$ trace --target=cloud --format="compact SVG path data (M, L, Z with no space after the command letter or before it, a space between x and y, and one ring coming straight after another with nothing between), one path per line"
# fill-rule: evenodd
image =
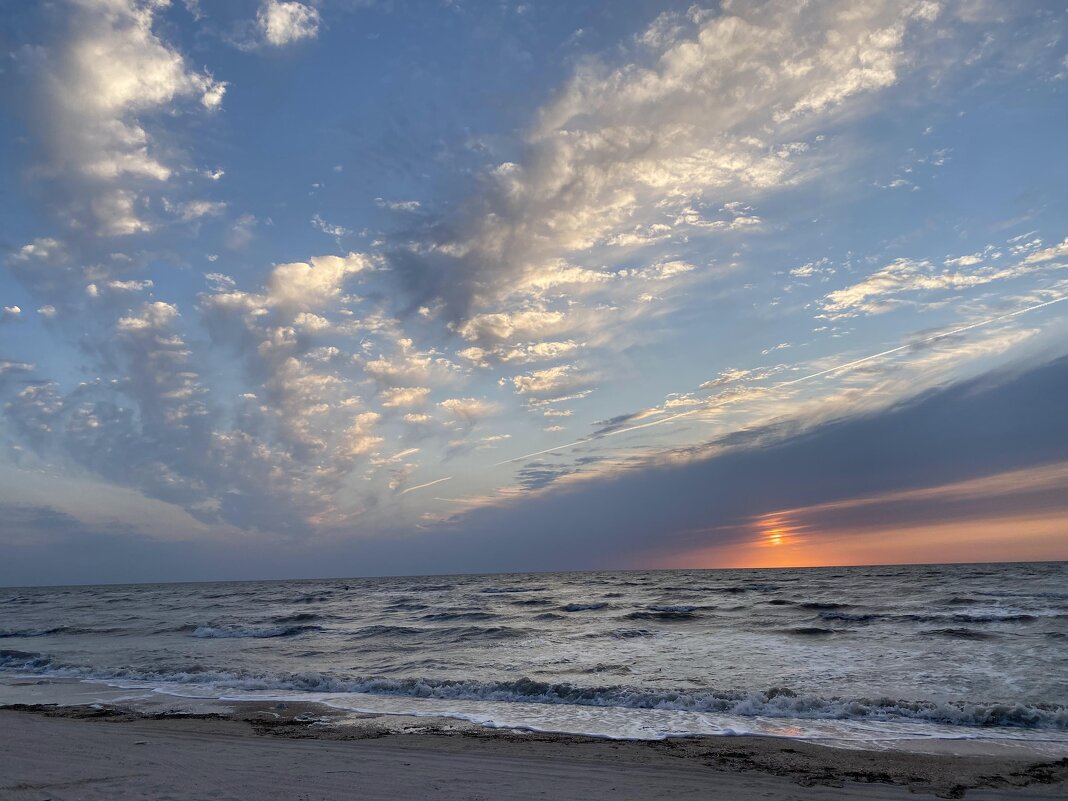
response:
M107 294L121 294L139 292L153 287L155 282L144 278L143 280L113 280L99 283L89 283L86 287L86 294L93 299Z
M566 317L563 312L538 309L530 309L511 312L484 313L474 316L457 328L457 332L467 341L474 342L489 343L540 336L549 335L565 328Z
M240 216L232 225L226 241L227 247L232 250L240 250L244 248L251 242L255 235L254 230L258 224L257 218L253 215L247 213Z
M270 268L258 292L240 291L232 278L218 272L207 275L213 289L198 296L198 309L215 345L238 358L240 367L228 377L226 398L215 395L197 367L198 357L186 331L195 320L184 320L177 304L151 299L118 316L108 330L82 340L89 368L101 376L67 391L50 381L39 381L16 392L4 408L9 430L39 458L80 465L107 480L182 506L198 519L278 532L333 525L359 511L360 495L342 509L336 499L349 474L373 456L383 437L378 431L381 413L362 404L355 381L360 377L350 356L316 338L341 332L346 284L372 268L372 261L360 253L281 263ZM87 284L89 297L128 296L154 286L149 279L103 279ZM60 253L50 242L37 242L14 253L12 265L48 269L44 260ZM106 307L98 303L103 324Z
M588 386L593 377L582 372L576 365L566 364L512 377L511 383L517 394L542 399L560 396Z
M470 347L457 351L457 356L483 367L488 367L495 364L521 364L554 359L569 355L583 346L572 340L523 343L512 345L498 345L490 348Z
M13 263L23 263L32 261L43 262L52 262L65 261L68 256L65 244L57 239L48 237L36 239L28 244L22 246L8 258Z
M86 2L76 4L75 22L41 64L41 76L65 78L92 97L84 109L62 107L60 91L42 79L41 106L54 119L91 132L55 134L70 139L35 174L66 182L68 232L15 247L8 260L53 333L77 330L82 384L74 386L60 366L55 382L12 368L5 411L15 442L46 464L68 464L181 506L202 520L290 533L346 527L416 479L407 444L451 455L494 445L479 424L502 410L535 411L548 433L590 424L563 405L589 395L602 377L622 384L661 336L682 347L698 312L715 341L726 305L749 309L749 299L722 277L747 265L751 244L779 227L780 196L819 176L829 161L819 133L876 106L875 97L920 62L915 51L935 14L931 4L825 2L800 11L791 3L724 3L718 11L663 14L636 42L578 64L508 153L471 182L476 191L458 202L378 201L405 230L377 236L369 251L299 258L291 251L266 266L270 218L241 212L202 228L234 250L193 305L167 264L185 267L222 243L198 243L191 259L167 242L229 207L212 199L223 171L189 164L177 134L181 114L217 109L226 86L178 52L158 3ZM651 408L604 419L580 447L603 452L608 434L669 419L681 409L717 434L730 397L753 401L755 427L798 409L792 390L776 405L754 385L786 367L726 371L699 386L710 398L685 386ZM981 260L895 262L883 277L826 295L823 313L847 316L895 302L905 293L999 279L992 253ZM314 4L263 2L257 19L259 44L279 45L316 37L321 20ZM826 415L858 413L901 395L888 378L827 393ZM68 51L87 42L115 48L117 57L88 76L74 75ZM556 476L575 485L591 477L578 456L559 469L526 474L526 486L552 487ZM1014 255L1021 264L1049 269L1064 253L1030 237ZM647 462L629 453L595 462L605 475L621 466L657 466L665 450L642 442ZM835 272L826 258L790 270L792 278L827 280ZM351 233L316 213L310 223L335 238ZM85 245L86 238L154 232L160 236ZM769 330L757 346L796 339L795 332ZM295 233L313 237L306 205ZM282 215L293 197L256 213ZM122 84L108 103L109 81Z
M173 204L168 201L164 200L164 208L177 216L181 222L192 222L205 217L217 216L223 213L229 205L225 202L200 199Z
M415 212L421 210L421 204L418 200L398 201L388 200L381 198L376 198L375 203L381 208L388 209L392 211Z
M724 370L715 378L704 382L699 385L698 389L703 390L714 389L744 381L756 381L761 380L772 374L768 371L764 371L730 368Z
M806 176L800 162L810 148L796 139L818 116L829 114L852 100L894 84L905 63L904 38L909 25L929 23L938 7L928 3L874 3L846 14L842 4L828 3L801 11L790 3L727 4L721 14L666 15L653 24L656 36L642 37L648 49L634 61L614 68L591 60L582 64L555 99L541 109L537 123L527 134L528 155L520 162L500 163L486 179L492 188L466 236L440 244L440 251L462 258L472 278L472 301L489 303L518 282L530 284L561 257L596 246L641 225L672 221L700 198L742 193L752 196L796 183Z
M153 223L146 217L147 199L174 176L179 162L153 136L150 120L158 114L177 111L182 101L212 112L220 107L227 85L206 72L191 69L181 53L155 33L156 17L163 4L133 2L129 0L74 0L64 38L42 49L19 53L19 66L33 77L32 102L37 105L37 138L44 160L35 176L58 188L61 211L73 226L106 236L124 236L151 230Z
M494 404L483 399L473 398L451 398L440 402L438 406L444 410L457 420L469 426L473 426L485 417L494 413L497 409Z
M410 407L422 406L426 403L431 390L427 387L398 387L385 390L381 393L383 407L389 408Z
M782 342L773 346L766 348L761 351L761 355L767 355L775 351L781 350L788 349L792 347L792 343L788 342Z
M510 159L486 166L471 197L449 204L403 243L394 242L387 256L391 275L402 282L415 307L432 308L466 343L456 355L480 367L551 362L578 350L609 373L628 346L648 346L669 327L660 323L693 298L691 292L714 285L735 268L741 244L769 229L757 208L766 200L810 182L831 168L820 131L877 107L872 100L923 61L914 52L931 34L939 6L926 2L853 4L833 1L799 7L787 2L725 3L720 10L663 13L635 42L606 57L581 59L561 88L537 112ZM711 254L724 253L722 265Z
M372 261L365 255L350 252L346 257L328 256L314 257L308 262L297 262L278 265L271 272L267 281L267 297L264 301L269 304L305 308L317 306L336 298L340 293L342 283L350 276L372 268Z
M976 265L983 261L983 255L979 253L953 258L946 259L944 263L947 267L967 267Z
M789 276L797 278L811 278L820 275L834 274L835 270L831 267L828 259L824 258L806 263L789 271Z
M317 213L311 218L311 224L320 231L336 238L340 238L351 233L348 229L338 225L332 225L328 223Z
M457 502L447 521L429 524L423 537L401 536L396 528L369 528L361 538L348 537L309 548L303 538L277 542L272 548L248 548L247 541L219 536L177 548L125 535L116 543L106 533L90 536L56 509L24 507L0 517L9 521L0 538L21 537L29 530L43 532L24 547L8 546L7 576L24 581L53 579L56 552L85 554L85 559L66 560L71 581L128 580L136 577L113 567L132 558L150 578L214 579L213 565L251 579L265 575L324 575L336 564L359 564L368 573L598 569L634 567L652 562L674 567L713 566L740 552L753 557L754 547L764 536L753 521L787 510L808 511L807 522L818 524L838 508L834 533L840 558L866 535L845 523L872 519L872 511L885 511L883 543L912 543L901 534L910 524L910 503L914 501L939 520L967 522L949 534L959 554L962 542L979 554L975 521L968 522L968 504L990 493L1012 502L1007 508L1014 517L1001 535L1004 547L1022 549L1029 502L1036 500L1059 521L1068 513L1060 488L1068 455L1066 420L1055 400L1068 393L1068 363L1063 359L1022 372L991 374L920 395L895 405L890 414L862 415L832 422L797 436L759 436L752 441L771 441L769 448L730 447L698 460L661 464L654 470L618 472L593 481L559 483L560 467L550 461L530 465L523 478L536 485L544 475L560 489L511 496L507 503L487 506ZM409 488L442 484L446 477ZM590 524L590 509L597 510L596 526Z
M856 533L887 528L887 521L892 520L898 526L932 525L952 521L969 521L973 523L1002 516L1034 517L1051 511L1062 512L1068 508L1064 490L1068 485L1068 462L1056 462L1035 467L1020 467L973 478L899 490L886 491L790 509L777 510L774 514L801 530Z
M354 357L354 361L360 365L365 373L386 386L394 385L415 386L449 383L457 376L456 365L447 358L432 350L425 351L418 349L409 337L390 335L383 338L393 347L393 352L388 354L379 353L376 358Z
M22 313L22 309L16 305L5 306L0 309L0 323L9 322L20 319Z
M1068 238L1065 238L1062 242L1056 245L1036 251L1028 255L1024 260L1024 264L1033 264L1046 262L1061 258L1068 258Z
M838 319L883 313L899 306L906 302L901 296L920 293L967 289L1035 274L1047 269L1056 269L1066 265L1048 263L1068 254L1068 244L1063 244L1032 252L1018 263L1002 267L996 266L979 267L968 270L983 261L969 257L946 261L947 265L959 267L963 269L940 269L928 260L898 258L856 283L828 293L821 301L824 316L830 319Z
M282 46L308 39L314 39L318 34L320 19L319 13L316 8L297 2L286 2L282 0L266 0L257 13L257 21L265 43L272 46Z
M9 360L0 359L0 379L19 373L26 373L30 372L35 368L32 364L24 362L17 362Z

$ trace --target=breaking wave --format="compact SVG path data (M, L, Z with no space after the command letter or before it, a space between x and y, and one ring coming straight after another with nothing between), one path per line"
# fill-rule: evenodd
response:
M352 693L443 700L464 700L688 711L731 715L822 720L910 721L968 727L1004 727L1068 731L1068 709L1064 705L955 701L913 701L890 698L829 698L800 694L782 686L754 692L704 689L656 689L618 685L586 687L569 683L551 683L524 678L508 681L451 680L426 678L340 677L312 671L296 673L259 673L212 671L196 664L172 671L150 671L131 669L95 672L83 667L58 665L48 655L14 650L0 650L0 670L110 681L137 681L169 685L201 685L218 691L293 691L315 693ZM620 666L602 666L607 670Z

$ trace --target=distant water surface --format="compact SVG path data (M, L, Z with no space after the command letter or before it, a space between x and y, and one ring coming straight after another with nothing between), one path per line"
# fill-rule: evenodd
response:
M609 572L11 589L0 587L0 673L80 678L140 693L230 699L267 697L321 701L341 709L458 717L489 725L629 738L755 732L859 744L930 738L1027 740L1068 747L1068 563L1037 563L765 570Z

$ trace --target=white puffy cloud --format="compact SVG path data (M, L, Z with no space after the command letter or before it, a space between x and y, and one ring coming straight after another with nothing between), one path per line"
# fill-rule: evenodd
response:
M158 330L166 327L179 313L176 305L158 301L146 304L142 308L140 314L120 318L117 323L117 329L121 332L126 332L144 330Z
M88 206L98 225L100 233L112 236L124 236L151 231L154 225L143 217L145 204L143 195L135 190L112 188L90 199Z
M373 434L375 425L380 419L380 414L373 412L362 412L355 416L351 425L346 431L342 446L344 454L348 456L357 456L369 453L383 441L382 437Z
M457 332L466 340L473 342L498 342L502 340L525 339L550 335L566 328L565 322L566 318L564 312L537 308L510 312L497 312L476 314L457 328Z
M274 46L282 46L302 40L315 38L318 33L320 17L316 8L297 2L288 2L284 0L267 0L261 6L257 14L257 21L264 40L267 44Z
M73 0L67 36L44 50L23 54L24 68L33 73L38 81L34 97L42 108L39 141L46 153L41 175L63 186L65 213L76 226L87 226L104 235L123 236L150 230L152 225L144 216L144 193L167 182L177 170L174 158L154 140L147 117L175 109L178 101L188 101L210 111L220 107L227 85L206 72L192 69L179 51L159 37L154 28L158 12L166 4L128 0Z
M374 358L356 357L356 361L367 375L377 380L385 387L418 387L428 384L449 383L456 375L456 365L447 358L432 350L423 351L416 347L412 339L405 337L390 336L386 338L392 346L392 353L380 353Z
M21 247L10 256L11 260L17 262L24 262L35 261L46 262L65 261L68 257L67 249L63 242L54 238L46 237L37 239Z
M569 355L582 347L580 343L570 340L562 341L547 341L523 343L512 345L497 345L489 348L473 347L464 348L456 353L458 357L483 367L487 367L497 363L510 364L522 364L550 360Z
M130 280L113 280L100 283L89 283L86 287L86 293L91 297L97 297L109 293L129 293L142 291L154 287L154 281L147 279L140 280L132 279Z
M277 265L270 273L267 282L267 303L298 308L308 308L320 305L339 296L343 282L350 276L371 268L372 261L364 254L350 253L345 257L331 256L312 257L308 262L297 262Z
M420 406L426 403L431 390L427 387L395 387L384 390L381 394L382 406L388 408L411 407Z
M591 377L581 371L576 365L564 364L512 377L511 382L516 394L538 398L546 398L560 396L589 385Z

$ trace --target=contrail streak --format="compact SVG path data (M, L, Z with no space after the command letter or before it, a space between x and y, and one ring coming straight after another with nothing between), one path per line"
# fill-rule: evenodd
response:
M413 491L429 487L446 481L451 480L452 476L442 478L407 488L401 491L398 495L403 495Z
M778 383L766 391L771 392L825 375L849 370L865 363L930 342L949 336L982 327L1068 300L1068 295L1058 298L937 334L823 370L798 378ZM493 465L495 467L587 443L594 440L668 423L692 415L704 412L718 404L709 404L701 407L678 413L653 421L607 432L599 436L591 436L565 444L504 460Z
M864 364L903 351L950 336L986 326L1068 300L1068 295L1020 309L947 331L942 332L829 368L777 384L767 389L769 393L826 375L847 371ZM645 423L613 430L597 436L592 436L497 462L492 466L497 467L605 438L672 422L726 404L730 399L716 403L712 403ZM450 480L450 476L402 490L400 495Z

